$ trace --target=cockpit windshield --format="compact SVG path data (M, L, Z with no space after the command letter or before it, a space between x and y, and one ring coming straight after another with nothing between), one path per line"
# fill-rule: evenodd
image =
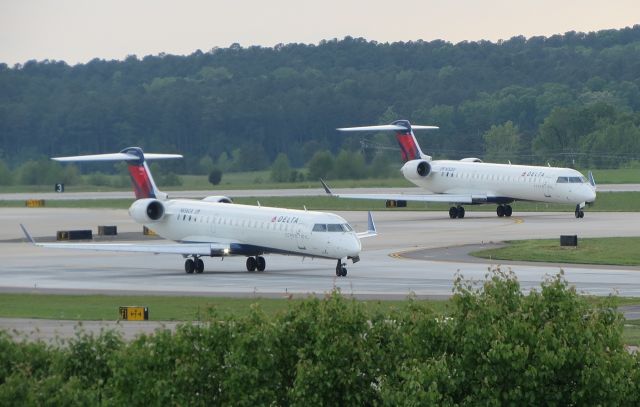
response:
M315 224L312 230L315 232L349 232L353 230L351 226L349 224L345 223L343 224Z
M585 177L581 176L577 177L558 177L557 182L558 183L586 183L587 181Z

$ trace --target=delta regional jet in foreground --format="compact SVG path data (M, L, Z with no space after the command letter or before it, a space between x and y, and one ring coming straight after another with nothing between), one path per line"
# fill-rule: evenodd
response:
M186 273L202 273L204 269L203 257L247 256L246 267L248 271L265 271L266 263L263 254L270 253L337 260L336 276L347 276L346 264L341 259L351 259L353 263L358 262L361 249L360 239L377 235L371 212L368 217L368 231L356 233L344 218L332 213L235 204L226 196L210 196L201 200L171 199L158 190L145 160L181 158L181 155L163 154L145 154L139 147L129 147L119 153L52 158L62 162L87 161L126 161L134 188L136 199L129 209L129 214L133 220L151 229L158 235L178 243L168 244L149 244L49 243L36 243L25 227L21 225L26 236L33 243L41 247L65 249L179 254L186 258L184 266Z
M387 200L387 207L404 207L408 201L429 202L442 202L451 204L449 211L450 218L465 218L465 205L488 204L497 204L496 214L500 217L513 215L510 203L517 201L529 201L575 205L575 218L583 218L585 204L594 202L596 197L596 184L590 171L587 179L578 171L568 168L486 163L477 158L465 158L461 160L435 160L422 152L413 132L415 130L439 129L435 126L413 126L406 120L398 120L389 125L342 128L337 129L344 132L375 131L394 131L400 147L404 164L401 171L405 178L412 183L427 190L427 194L333 194L323 181L327 193L342 198Z

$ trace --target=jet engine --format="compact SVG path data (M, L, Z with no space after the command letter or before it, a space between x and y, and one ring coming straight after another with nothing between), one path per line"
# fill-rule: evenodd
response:
M232 199L228 197L224 196L208 196L204 198L203 199L204 202L209 202L228 203L233 203Z
M412 160L405 163L401 170L404 176L409 179L422 178L427 177L431 172L431 165L427 161L423 160Z
M150 198L145 199L141 199L134 202L129 209L129 214L137 223L146 224L161 221L165 214L165 208L162 202L156 199Z

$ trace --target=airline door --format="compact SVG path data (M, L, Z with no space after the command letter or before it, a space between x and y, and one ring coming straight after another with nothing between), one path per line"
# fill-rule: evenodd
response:
M547 198L551 198L552 194L553 185L550 183L548 179L545 179L544 188L544 196Z
M306 250L306 242L305 229L305 225L301 223L300 222L297 226L295 233L295 236L298 249L302 250Z

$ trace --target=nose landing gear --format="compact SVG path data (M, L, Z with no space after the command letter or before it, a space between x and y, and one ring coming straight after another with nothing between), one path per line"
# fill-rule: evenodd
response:
M582 209L580 204L576 205L575 213L575 217L578 218L583 218L584 216L584 212Z
M336 272L336 276L339 277L344 277L347 275L347 271L346 264L341 261L341 259L338 259L337 261Z

